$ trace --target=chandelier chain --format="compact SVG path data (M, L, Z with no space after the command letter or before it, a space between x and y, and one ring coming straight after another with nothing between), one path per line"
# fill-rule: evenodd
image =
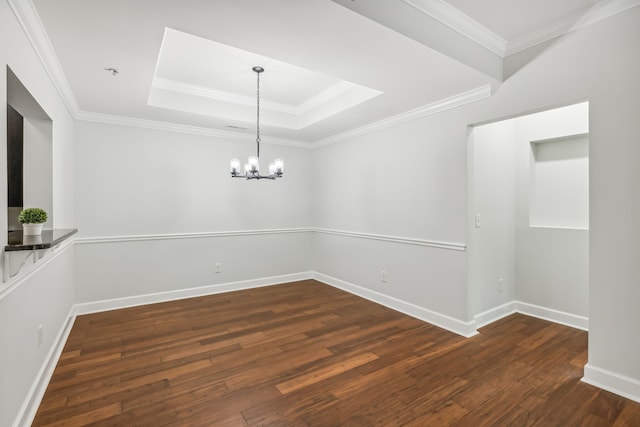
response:
M260 153L260 144L261 140L260 135L260 74L258 71L257 76L257 135L256 139L257 145L257 156L259 159Z

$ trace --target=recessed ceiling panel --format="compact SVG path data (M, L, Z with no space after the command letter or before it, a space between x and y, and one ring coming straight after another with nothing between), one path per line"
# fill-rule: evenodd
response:
M166 27L147 104L151 106L229 119L234 122L251 122L255 120L257 88L257 77L252 67L261 66L265 70L260 76L261 120L264 124L291 129L301 129L382 94L382 92L244 50Z

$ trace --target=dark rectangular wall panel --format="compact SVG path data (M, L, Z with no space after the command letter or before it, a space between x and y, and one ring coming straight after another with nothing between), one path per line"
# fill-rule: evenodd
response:
M7 161L8 195L8 207L23 207L23 138L24 120L22 115L9 105L7 105Z

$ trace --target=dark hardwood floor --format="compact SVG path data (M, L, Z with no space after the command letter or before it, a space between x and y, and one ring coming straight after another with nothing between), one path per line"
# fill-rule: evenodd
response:
M512 315L480 330L480 334L470 340L312 280L82 316L77 318L36 417L34 426L338 426L618 426L640 426L640 404L580 382L587 359L587 333L523 315Z

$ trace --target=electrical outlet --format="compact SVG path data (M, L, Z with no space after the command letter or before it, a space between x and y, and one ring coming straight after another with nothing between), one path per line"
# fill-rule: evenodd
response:
M381 281L385 283L388 281L388 274L386 270L382 270L381 273Z
M39 349L42 345L43 341L43 326L42 324L38 326L37 331L37 337L38 347Z
M503 292L504 290L504 279L501 278L498 280L497 287L498 292Z
M221 262L217 262L215 265L215 273L221 273L222 271L222 264Z

